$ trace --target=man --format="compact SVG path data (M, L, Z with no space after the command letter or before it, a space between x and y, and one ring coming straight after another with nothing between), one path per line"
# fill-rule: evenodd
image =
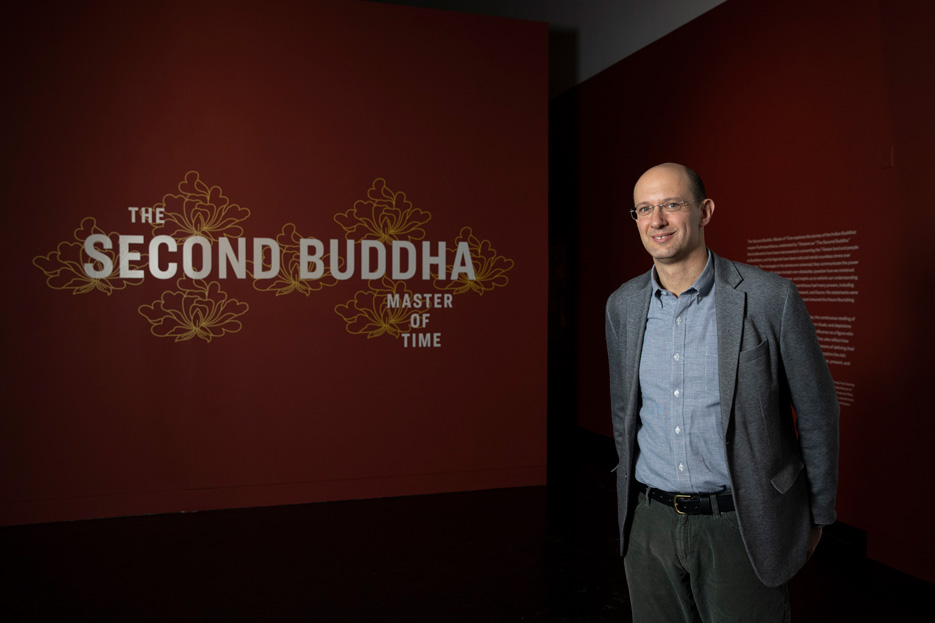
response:
M722 621L789 621L787 582L807 560L820 539L822 526L834 523L838 447L838 407L833 382L806 309L793 283L774 274L722 258L705 248L704 232L716 208L696 173L671 162L648 169L634 186L634 217L643 245L653 259L652 270L622 285L607 300L606 321L613 427L619 462L617 470L618 520L634 622Z

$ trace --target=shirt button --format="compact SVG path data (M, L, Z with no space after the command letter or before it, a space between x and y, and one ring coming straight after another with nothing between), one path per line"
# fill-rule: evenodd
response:
M681 321L681 318L679 317L676 318L676 323L680 325Z
M677 397L680 395L679 389L674 391L674 396Z
M681 433L680 427L676 427L675 430L675 432L677 435Z
M677 362L680 358L680 356L677 352L674 356L674 358Z
M679 471L684 471L684 465L680 463L678 466Z

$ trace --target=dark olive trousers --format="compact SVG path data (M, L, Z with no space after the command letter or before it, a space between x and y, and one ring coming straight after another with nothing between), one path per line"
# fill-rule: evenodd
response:
M635 508L624 561L634 623L775 623L787 623L791 620L787 586L767 587L757 577L748 558L737 524L736 512L715 512L710 515L685 515L677 513L673 507L649 499L641 493Z

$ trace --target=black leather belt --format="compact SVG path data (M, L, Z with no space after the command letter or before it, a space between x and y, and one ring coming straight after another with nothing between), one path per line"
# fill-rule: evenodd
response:
M711 497L716 497L718 512L726 512L735 510L732 494L682 494L672 493L648 487L642 483L636 482L637 491L647 494L650 499L672 507L680 514L692 515L699 514L713 514Z

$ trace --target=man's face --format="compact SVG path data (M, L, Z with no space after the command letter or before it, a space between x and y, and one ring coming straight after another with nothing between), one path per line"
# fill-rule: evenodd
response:
M710 219L715 205L710 199L695 201L686 175L680 168L662 165L649 170L639 180L634 189L634 205L638 207L644 205L658 205L663 203L693 201L675 214L667 214L659 207L655 208L650 216L639 218L636 222L644 247L657 264L676 264L700 252L704 247L703 227Z

